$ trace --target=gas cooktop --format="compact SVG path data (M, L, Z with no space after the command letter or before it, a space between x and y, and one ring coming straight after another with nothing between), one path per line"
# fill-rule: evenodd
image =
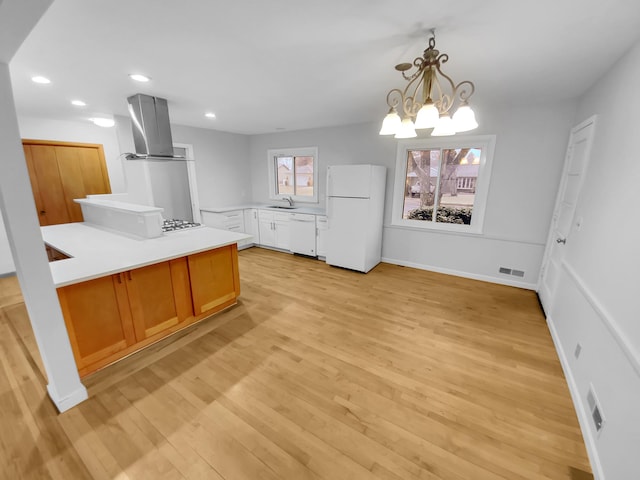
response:
M168 232L201 226L201 224L199 223L190 222L185 220L174 219L164 220L162 228L162 232Z

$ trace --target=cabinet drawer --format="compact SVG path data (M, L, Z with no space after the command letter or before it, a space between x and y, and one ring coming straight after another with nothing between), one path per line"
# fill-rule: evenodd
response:
M244 221L243 210L235 210L233 211L219 213L204 211L202 211L202 222L207 226L214 228L238 231L243 231Z
M282 222L286 222L290 221L292 213L276 212L274 214L274 220L277 221Z
M241 210L235 210L231 211L224 212L221 214L227 217L227 218L231 218L242 217L243 215L243 211Z
M275 218L275 212L271 211L263 210L259 210L258 214L261 221L273 221Z

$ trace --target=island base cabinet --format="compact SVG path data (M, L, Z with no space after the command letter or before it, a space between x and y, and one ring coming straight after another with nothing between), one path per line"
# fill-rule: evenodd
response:
M216 249L64 287L58 288L58 295L79 373L82 378L195 322L236 303L240 290L236 244Z
M78 369L81 373L91 370L91 366L122 351L135 344L136 340L127 296L127 292L122 273L92 280L58 289L58 294L68 333Z
M187 261L184 257L176 260L156 264L126 272L126 283L136 340L141 341L169 329L182 322L192 319L193 315L189 285Z
M188 257L190 279L194 311L196 316L213 312L234 303L240 292L237 251L237 244L192 255Z

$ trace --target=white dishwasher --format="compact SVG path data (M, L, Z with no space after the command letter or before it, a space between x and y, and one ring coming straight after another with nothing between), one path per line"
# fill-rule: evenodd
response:
M316 230L315 215L309 214L292 213L290 219L290 252L297 253L309 256L316 256Z

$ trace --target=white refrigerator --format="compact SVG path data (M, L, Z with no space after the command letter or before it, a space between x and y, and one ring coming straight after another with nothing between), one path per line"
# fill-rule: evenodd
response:
M326 262L331 265L350 269L366 273L379 263L381 259L382 232L386 176L386 167L374 165L338 165L327 167L327 241Z

